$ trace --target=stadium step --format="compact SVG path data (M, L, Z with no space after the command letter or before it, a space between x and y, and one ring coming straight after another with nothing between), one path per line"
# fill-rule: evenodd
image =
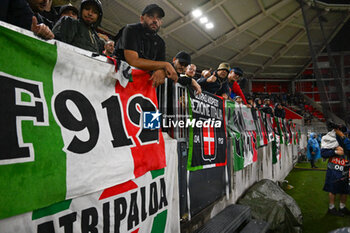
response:
M264 233L268 231L269 227L269 223L268 223L264 221L252 219L240 232L241 233Z
M251 219L251 212L250 207L242 205L231 205L227 207L213 218L209 220L206 224L197 231L197 233L213 233L211 232L220 233L238 232L255 233L266 232L269 226L269 224L265 222Z
M251 212L250 207L242 205L231 205L227 207L213 218L208 221L204 226L197 231L199 233L207 233L218 232L222 233L235 232L250 221L251 217Z

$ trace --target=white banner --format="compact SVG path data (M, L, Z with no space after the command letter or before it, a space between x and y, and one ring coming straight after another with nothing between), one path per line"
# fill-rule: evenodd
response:
M73 232L77 233L90 232L137 232L141 233L156 232L180 232L179 215L179 199L177 178L178 174L177 169L178 165L177 160L177 141L166 136L166 161L167 165L164 169L148 172L143 176L116 186L97 192L70 200L68 200L31 212L6 219L0 220L0 233L66 233Z

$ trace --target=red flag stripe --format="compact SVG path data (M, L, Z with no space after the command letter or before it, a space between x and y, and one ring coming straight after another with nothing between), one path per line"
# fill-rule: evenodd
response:
M108 188L104 190L99 199L100 200L108 198L131 190L134 189L138 188L137 184L130 180L124 183Z

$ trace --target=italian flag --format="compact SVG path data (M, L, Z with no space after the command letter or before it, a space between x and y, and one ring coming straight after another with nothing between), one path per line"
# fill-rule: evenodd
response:
M144 130L142 126L142 112L148 109L158 110L156 94L147 72L132 69L133 82L122 88L116 78L115 66L102 61L92 59L87 52L56 41L45 42L32 36L32 33L0 22L0 42L2 46L0 64L1 127L0 141L1 145L0 158L0 219L2 219L44 207L55 203L93 193L142 176L150 171L162 169L166 166L164 140L160 130Z

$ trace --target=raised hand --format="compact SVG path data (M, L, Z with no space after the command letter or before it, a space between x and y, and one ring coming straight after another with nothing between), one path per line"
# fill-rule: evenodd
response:
M31 29L35 35L42 38L46 40L52 39L54 38L54 34L52 32L49 27L44 24L38 24L37 18L34 15L32 18L32 22Z

